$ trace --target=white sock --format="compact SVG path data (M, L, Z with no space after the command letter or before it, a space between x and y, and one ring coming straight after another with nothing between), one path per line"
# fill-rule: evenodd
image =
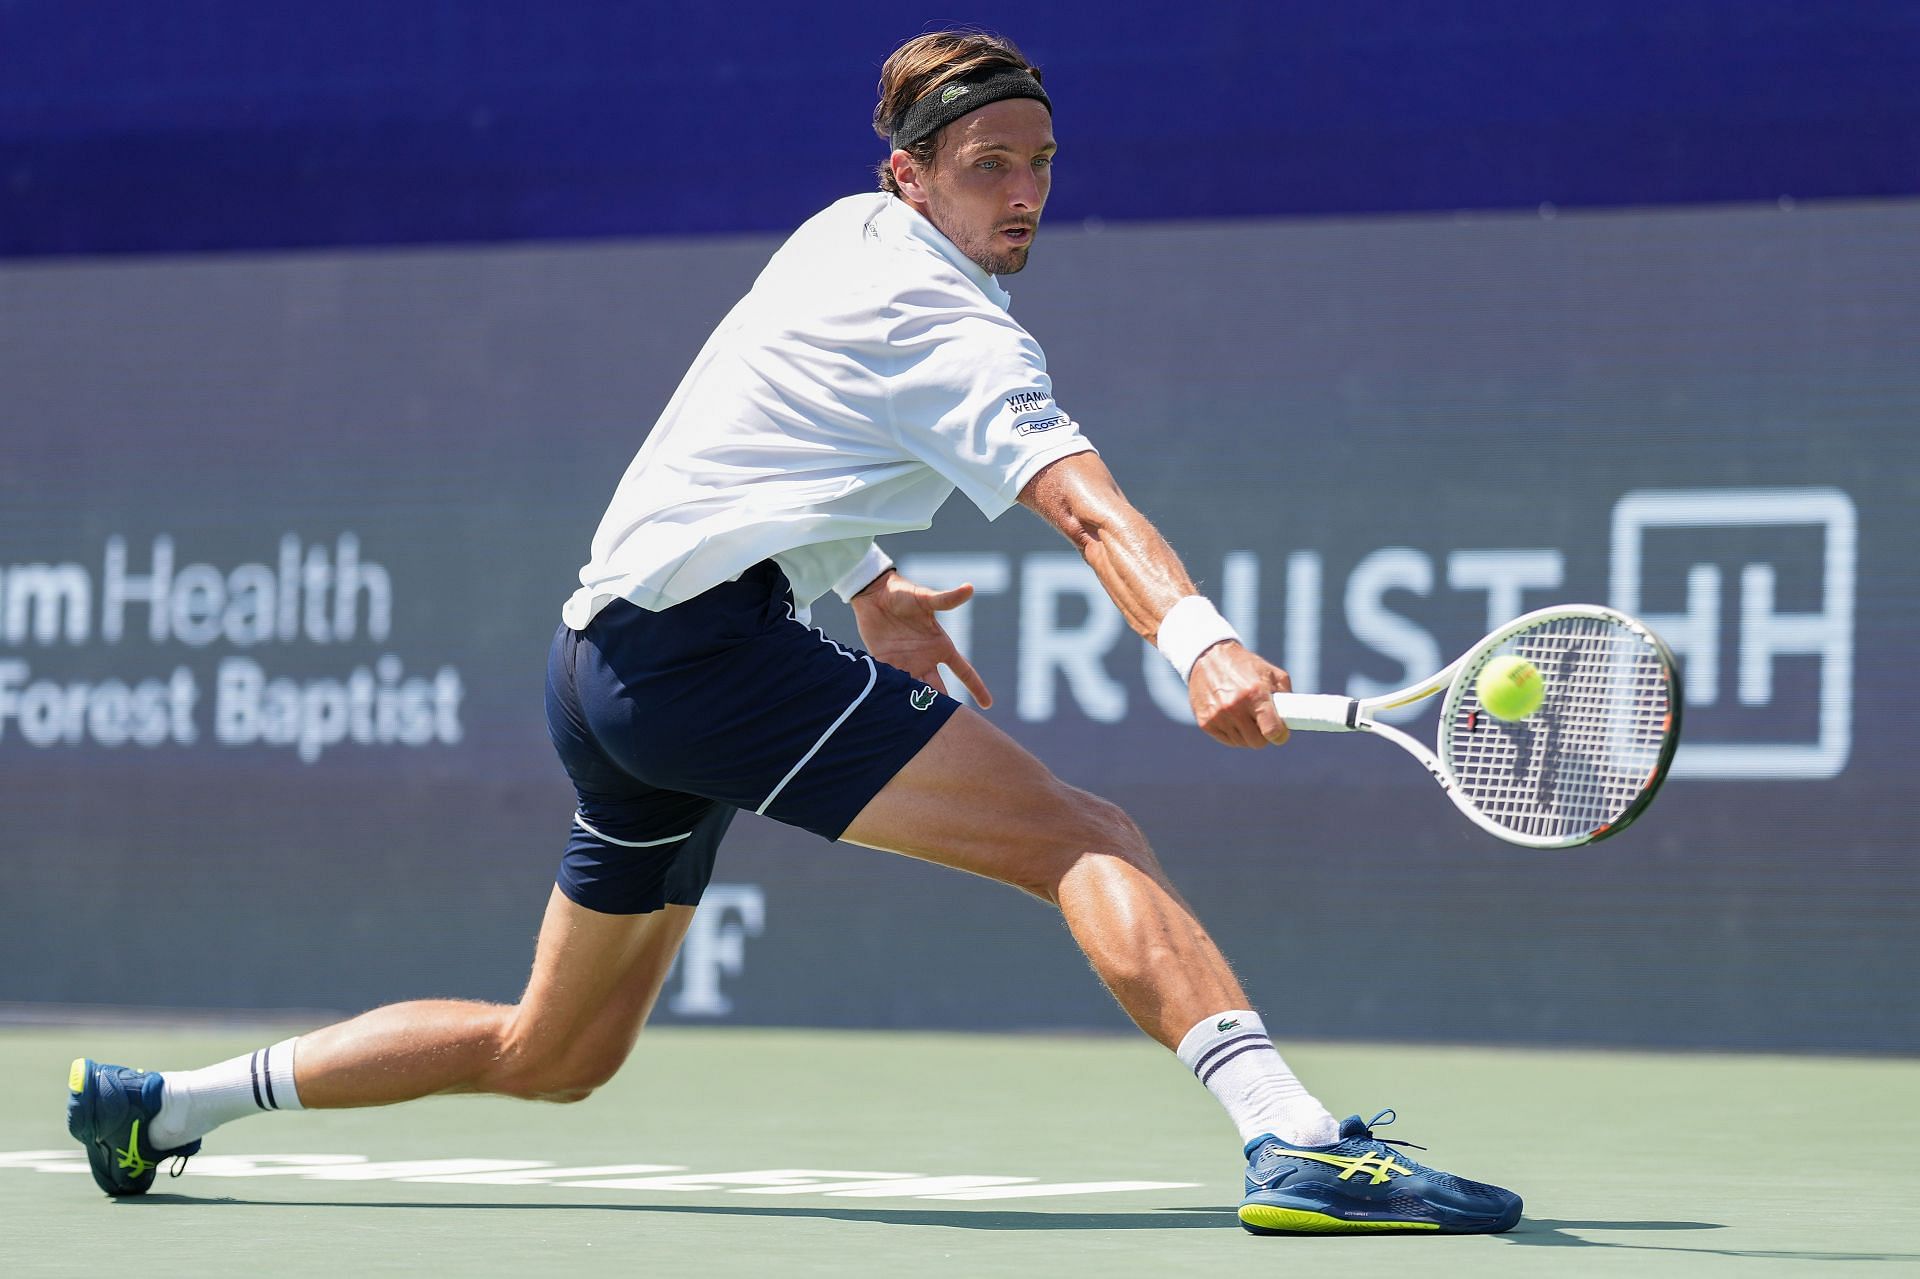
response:
M1177 1051L1179 1058L1226 1108L1244 1143L1268 1133L1297 1146L1331 1145L1338 1137L1338 1122L1297 1080L1269 1038L1259 1014L1247 1010L1229 1010L1203 1019L1184 1036Z
M297 1111L303 1109L295 1087L293 1067L296 1038L291 1038L266 1048L197 1071L163 1072L163 1098L161 1108L150 1125L147 1139L158 1149L170 1149L191 1142L230 1120L270 1110Z

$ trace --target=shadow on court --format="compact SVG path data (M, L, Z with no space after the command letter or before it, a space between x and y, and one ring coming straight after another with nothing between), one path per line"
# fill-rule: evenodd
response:
M941 1210L840 1207L793 1207L674 1204L290 1200L252 1200L229 1197L205 1198L165 1194L114 1201L117 1207L247 1207L370 1210L512 1212L604 1212L799 1220L827 1220L898 1226L935 1227L979 1231L1221 1230L1235 1225L1235 1207L1142 1209L1134 1212ZM1726 1249L1579 1238L1570 1231L1672 1232L1726 1229L1722 1223L1687 1221L1567 1220L1525 1218L1511 1231L1490 1238L1508 1246L1601 1248L1778 1260L1875 1262L1920 1261L1920 1253ZM1320 1239L1374 1240L1377 1247L1386 1239L1404 1240L1429 1237L1413 1234L1386 1236L1309 1236Z
M1887 1262L1920 1260L1920 1253L1850 1252L1827 1250L1789 1250L1731 1249L1631 1242L1618 1242L1577 1237L1568 1231L1668 1231L1725 1229L1721 1223L1664 1221L1549 1220L1523 1217L1518 1227L1494 1238L1508 1245L1622 1249L1745 1258L1814 1261Z
M694 1205L690 1204L483 1202L404 1202L249 1200L230 1197L208 1198L153 1193L143 1196L112 1201L116 1206L241 1207L367 1209L640 1213L801 1220L832 1220L902 1226L930 1226L993 1231L1052 1230L1122 1230L1217 1229L1236 1223L1234 1207L1161 1209L1132 1212L1063 1212L906 1209Z

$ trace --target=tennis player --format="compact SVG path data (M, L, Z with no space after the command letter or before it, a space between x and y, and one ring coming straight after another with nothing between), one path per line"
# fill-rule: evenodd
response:
M515 1006L435 1000L395 1004L205 1069L158 1074L78 1059L70 1076L69 1125L108 1195L146 1192L161 1160L193 1154L218 1124L263 1111L372 1106L461 1091L577 1102L611 1077L630 1053L706 886L724 830L742 808L809 831L999 879L1056 905L1102 981L1142 1030L1173 1051L1229 1111L1249 1161L1242 1223L1253 1232L1410 1230L1487 1233L1512 1227L1522 1208L1516 1195L1425 1168L1378 1139L1357 1116L1338 1122L1293 1075L1232 972L1136 827L1116 805L1068 786L942 684L943 663L984 708L992 696L937 620L972 589L930 590L901 576L874 538L924 528L956 488L991 518L1022 504L1075 544L1132 627L1155 643L1187 683L1197 726L1225 746L1258 748L1287 738L1268 696L1289 687L1286 674L1244 646L1151 523L1130 504L1080 426L1056 400L1040 346L1010 314L1000 279L1025 267L1052 183L1051 107L1039 73L1009 41L974 32L939 32L908 41L884 63L874 126L889 148L876 193L841 199L798 228L707 342L616 489L550 649L547 696L550 733L579 798L524 996ZM808 605L831 589L851 602L864 648L846 646L809 627Z

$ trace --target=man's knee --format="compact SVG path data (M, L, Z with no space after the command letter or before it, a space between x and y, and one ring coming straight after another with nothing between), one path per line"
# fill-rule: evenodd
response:
M503 1042L485 1084L485 1091L523 1099L560 1103L582 1102L617 1073L626 1056L604 1050L582 1051L574 1045L516 1039L511 1035Z
M1116 868L1121 865L1137 868L1157 878L1162 872L1146 837L1123 809L1108 799L1066 787L1058 824L1042 842L1042 853L1032 861L1030 878L1018 886L1057 904L1059 884L1072 872L1104 864Z

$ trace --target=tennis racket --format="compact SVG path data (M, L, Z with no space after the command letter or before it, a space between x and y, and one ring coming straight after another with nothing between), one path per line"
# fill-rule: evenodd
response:
M1292 731L1366 732L1396 742L1423 763L1462 812L1479 827L1503 840L1533 848L1565 848L1594 842L1621 831L1644 811L1664 781L1678 743L1683 700L1676 663L1668 647L1639 620L1600 605L1570 604L1533 611L1494 631L1444 669L1419 684L1363 700L1331 694L1275 694L1274 706ZM1483 709L1474 685L1490 659L1515 655L1537 667L1544 682L1544 701L1530 716L1507 723ZM1435 750L1375 716L1444 692Z

